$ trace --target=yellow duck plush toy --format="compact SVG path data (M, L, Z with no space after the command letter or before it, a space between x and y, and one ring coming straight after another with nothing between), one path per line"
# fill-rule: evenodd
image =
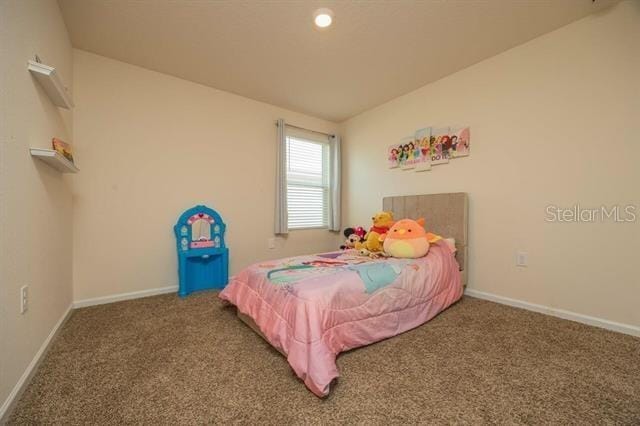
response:
M383 247L385 252L392 257L401 258L417 258L425 256L429 250L430 244L443 239L439 236L425 231L424 227L425 221L423 217L415 221L410 219L403 219L396 222L391 228L384 239Z
M370 253L383 252L383 243L384 237L394 223L392 212L381 212L372 217L373 225L365 236L364 242L357 242L355 248L358 250L365 250Z

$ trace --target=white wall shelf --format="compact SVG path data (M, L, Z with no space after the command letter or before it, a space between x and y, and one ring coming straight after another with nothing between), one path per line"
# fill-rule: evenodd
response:
M44 162L50 166L54 168L63 173L76 173L80 171L73 163L68 160L62 155L54 150L50 149L34 148L30 148L30 152L32 156Z
M28 69L42 86L47 94L54 104L62 108L71 109L74 105L70 95L56 72L56 68L30 60L28 62Z

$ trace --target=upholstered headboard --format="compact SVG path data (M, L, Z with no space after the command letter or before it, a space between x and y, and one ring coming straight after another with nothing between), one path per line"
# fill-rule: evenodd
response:
M383 210L392 212L395 219L408 218L415 219L425 217L427 231L435 233L442 236L455 238L457 251L456 258L460 266L463 286L467 284L467 257L468 234L468 197L466 193L444 193L435 194L387 197L383 198Z

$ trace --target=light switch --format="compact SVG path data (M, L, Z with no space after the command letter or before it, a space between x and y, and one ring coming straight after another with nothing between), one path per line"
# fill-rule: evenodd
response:
M516 266L525 267L528 265L528 256L527 252L519 250L516 254Z

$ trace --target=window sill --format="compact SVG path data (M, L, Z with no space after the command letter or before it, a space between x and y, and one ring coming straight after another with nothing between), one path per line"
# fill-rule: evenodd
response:
M288 228L289 233L290 232L292 231L309 230L329 230L328 226L321 226L317 227L310 227L292 228Z

